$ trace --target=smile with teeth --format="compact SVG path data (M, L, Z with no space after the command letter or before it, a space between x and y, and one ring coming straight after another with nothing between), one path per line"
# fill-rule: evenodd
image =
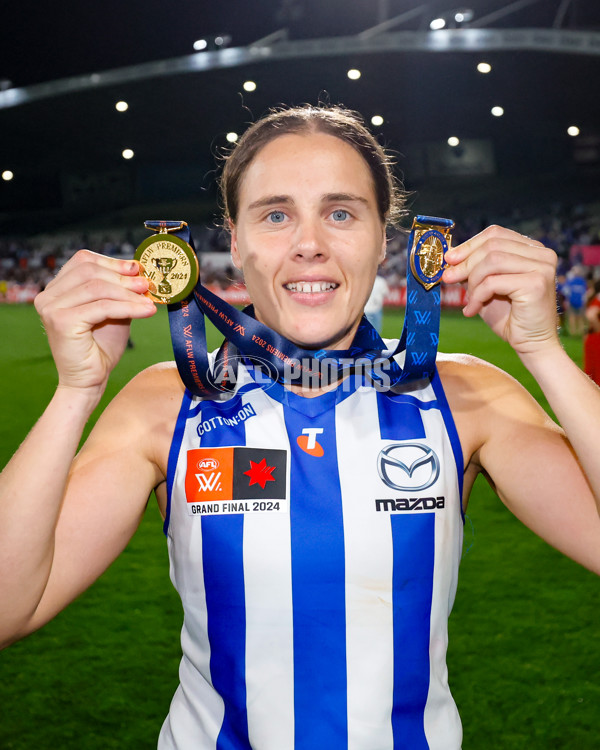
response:
M292 282L285 284L285 288L292 292L311 293L327 292L335 289L340 285L336 283L327 281L315 281L313 282L301 281L299 282Z

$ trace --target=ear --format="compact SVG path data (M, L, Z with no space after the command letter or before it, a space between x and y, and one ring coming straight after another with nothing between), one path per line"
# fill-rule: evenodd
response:
M237 240L237 232L236 228L231 219L228 219L229 228L230 234L230 251L233 264L238 270L242 270L242 263L238 247Z
M378 264L382 264L386 257L387 243L387 239L385 227L384 226L383 232L382 243L378 260Z

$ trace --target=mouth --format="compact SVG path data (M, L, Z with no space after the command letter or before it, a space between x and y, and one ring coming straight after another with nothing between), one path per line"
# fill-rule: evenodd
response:
M291 292L307 294L313 294L326 292L330 292L338 288L339 284L329 281L299 281L295 282L285 283L284 288Z

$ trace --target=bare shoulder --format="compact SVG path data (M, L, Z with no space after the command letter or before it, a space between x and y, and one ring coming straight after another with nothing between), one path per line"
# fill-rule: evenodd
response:
M531 407L536 411L543 412L529 393L514 377L495 365L472 355L439 353L437 360L438 371L452 409L497 409L497 401L514 400Z
M479 453L483 446L492 442L498 443L503 437L507 440L513 439L516 431L523 433L528 428L540 428L553 431L560 430L529 393L516 379L498 367L471 355L461 354L440 354L437 361L438 369L461 442L466 467L471 463L479 465Z
M473 355L462 353L443 353L438 353L436 363L441 377L447 380L458 379L464 384L470 380L477 382L481 377L485 380L497 378L503 379L507 378L515 382L514 378L504 371L496 366L484 360Z
M181 395L185 389L179 376L175 362L171 361L167 361L155 364L143 370L131 379L122 392L129 391L142 390L158 388L167 388L176 392L177 395Z
M161 475L165 472L169 448L184 392L184 387L174 363L164 362L150 367L137 374L114 398L102 413L83 450L81 457L85 459L86 455L91 459L111 445L118 449L127 449L129 454L133 452L141 453L155 466Z
M162 418L164 414L168 414L175 403L177 409L185 390L174 362L163 362L149 367L139 373L120 391L107 408L107 410L118 409L139 409L150 418Z

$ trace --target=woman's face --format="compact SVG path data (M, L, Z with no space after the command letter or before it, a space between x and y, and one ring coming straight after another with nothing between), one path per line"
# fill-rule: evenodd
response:
M362 156L349 144L327 133L281 135L261 149L249 166L241 182L237 222L232 227L232 260L242 270L257 319L305 348L346 349L350 346L372 287L377 268L385 254L385 231L379 216L372 176Z

